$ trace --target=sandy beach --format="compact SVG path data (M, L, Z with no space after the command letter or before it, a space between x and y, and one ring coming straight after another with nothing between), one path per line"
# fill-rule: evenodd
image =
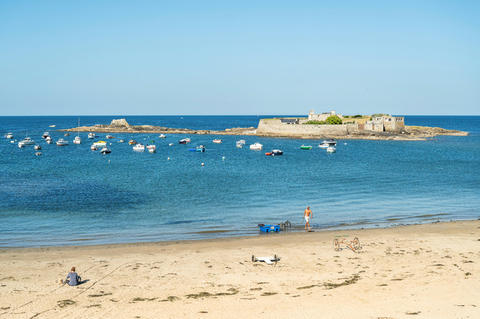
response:
M297 318L480 318L480 220L393 227L385 229L321 231L306 233L279 233L246 238L235 238L199 241L93 246L8 249L0 249L0 318ZM71 266L76 266L78 272L86 282L76 287L61 285L58 280L64 279ZM359 237L361 248L356 253L341 243L342 250L334 250L334 239L347 242ZM260 262L252 262L252 256L270 256L276 254L282 259L271 265Z

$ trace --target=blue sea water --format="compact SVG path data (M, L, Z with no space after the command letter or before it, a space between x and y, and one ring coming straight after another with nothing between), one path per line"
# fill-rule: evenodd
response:
M0 117L0 247L18 247L97 244L210 238L258 234L257 223L276 223L287 220L301 228L303 211L310 204L314 214L312 225L318 229L374 227L445 220L477 219L480 215L480 116L406 116L406 125L432 126L469 131L468 137L441 136L424 141L389 141L339 140L336 154L328 154L317 146L320 140L223 136L223 144L212 144L213 135L191 135L192 144L178 145L178 140L186 136L172 134L161 140L156 134L115 134L111 147L113 153L104 156L92 151L86 133L80 133L83 143L79 145L72 144L74 134L68 137L71 145L64 147L45 144L40 135L48 130L55 140L64 135L54 129L76 127L78 117L50 117ZM259 116L126 116L129 124L144 124L197 129L218 129L257 126ZM17 139L29 136L42 146L42 156L36 157L32 145L21 149L2 136L12 131ZM128 143L117 143L120 138L147 143L155 139L157 154L136 153ZM118 116L81 116L81 125L106 124ZM284 156L266 157L264 152L276 148L283 149ZM249 150L248 145L258 141L264 145L264 151L258 152ZM187 149L201 143L207 147L206 153L191 152ZM247 148L235 148L235 141L241 138L247 140ZM315 146L309 151L299 150L301 143Z

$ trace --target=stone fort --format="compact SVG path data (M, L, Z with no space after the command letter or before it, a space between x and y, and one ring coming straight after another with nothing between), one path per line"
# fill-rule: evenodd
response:
M300 137L311 136L341 136L353 134L383 132L400 133L405 130L404 117L396 117L388 115L374 116L363 116L359 118L344 116L333 111L322 113L315 113L312 109L306 117L297 117L264 119L260 119L256 134L287 136L296 136ZM329 117L335 115L342 119L342 124L331 125L329 124L308 124L309 121L320 121L324 122Z

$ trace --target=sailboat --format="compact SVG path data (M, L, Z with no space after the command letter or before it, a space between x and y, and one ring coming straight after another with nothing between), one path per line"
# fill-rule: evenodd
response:
M78 117L77 133L77 136L74 138L73 143L76 144L81 144L81 139L79 135L79 123L80 121Z

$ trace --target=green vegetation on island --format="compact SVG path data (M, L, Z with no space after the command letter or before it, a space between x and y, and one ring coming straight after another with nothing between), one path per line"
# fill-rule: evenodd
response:
M303 124L318 125L337 125L342 124L342 119L336 115L331 115L333 116L329 116L325 121L313 120L308 121Z

